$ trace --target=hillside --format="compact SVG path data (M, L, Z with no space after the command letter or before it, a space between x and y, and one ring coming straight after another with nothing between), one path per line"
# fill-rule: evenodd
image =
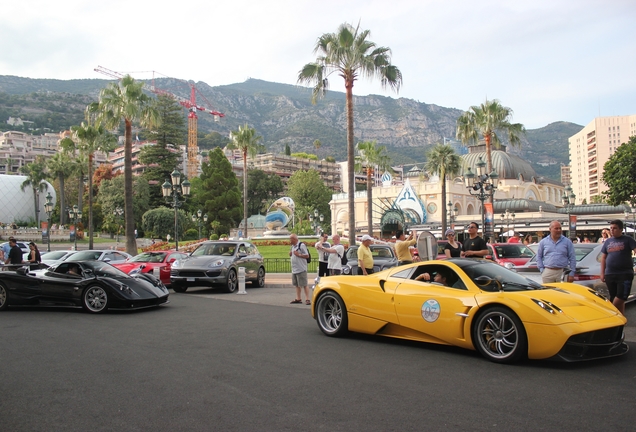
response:
M263 142L269 151L283 152L286 144L290 145L292 151L316 152L312 144L317 138L323 144L317 152L320 157L333 156L340 161L346 159L346 125L344 92L329 91L325 97L312 106L310 89L291 85L249 79L242 83L213 87L201 82L195 84L199 92L198 102L222 112L227 116L217 123L211 115L199 114L199 131L206 133L215 131L224 136L244 123L252 125L263 138ZM387 147L394 164L405 164L424 161L426 148L455 136L455 122L463 110L418 102L410 99L369 95L355 98L355 140L374 140ZM13 76L0 76L0 130L9 130L6 119L10 116L33 121L42 133L46 128L56 132L81 122L85 105L97 99L98 92L111 81L100 79L64 80L22 78ZM555 122L542 128L529 130L518 149L508 148L514 153L531 162L539 175L559 180L559 164L569 162L567 138L583 127L565 122ZM155 81L156 86L189 99L190 87L178 79L162 78Z

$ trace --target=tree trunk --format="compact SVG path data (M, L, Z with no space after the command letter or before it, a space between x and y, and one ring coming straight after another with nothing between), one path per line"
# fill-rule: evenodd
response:
M125 134L124 157L124 202L125 212L124 216L125 224L126 246L126 252L134 256L137 254L137 246L134 231L133 194L132 158L132 124L130 120L125 119Z
M93 250L94 243L93 242L93 217L92 182L92 177L93 157L93 153L88 154L88 175L89 179L88 192L88 200L89 212L88 216L89 234L89 250Z
M352 92L353 84L353 79L345 79L346 95L346 105L347 127L347 151L348 159L347 163L348 191L349 233L349 245L356 245L356 230L355 207L355 175L354 171L355 167L354 140L354 126L353 103L353 96Z
M488 175L493 172L492 161L492 150L491 143L492 137L490 133L485 136L486 151L487 159L487 173ZM495 204L494 203L494 194L488 197L488 202ZM482 208L482 214L484 210Z
M372 205L372 176L373 170L371 167L367 167L367 207L368 229L368 234L373 237L373 221L372 216L373 218Z
M247 183L248 185L247 178L247 153L245 150L243 153L243 194L244 216L244 235L243 233L244 238L248 238L247 216L248 212L247 205Z
M64 224L66 212L65 209L66 208L65 203L64 182L64 176L60 174L59 178L60 190L60 225Z
M442 237L444 238L445 233L448 227L447 213L446 204L447 193L446 184L446 176L442 169L440 173L441 187L441 191L442 201L441 205L442 215Z

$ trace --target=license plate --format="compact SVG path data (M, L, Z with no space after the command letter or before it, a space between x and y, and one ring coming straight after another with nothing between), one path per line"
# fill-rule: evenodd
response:
M156 266L153 270L153 274L155 277L159 277L160 273L160 269L157 267Z
M195 280L195 278L187 278L187 282L194 282Z

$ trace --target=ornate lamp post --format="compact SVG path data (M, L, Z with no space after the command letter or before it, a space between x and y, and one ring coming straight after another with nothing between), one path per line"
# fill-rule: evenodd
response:
M117 227L117 231L116 242L118 245L121 225L119 221L122 217L124 213L123 209L119 207L112 211L114 212L113 213Z
M315 234L318 235L321 224L324 220L324 215L319 213L318 209L314 209L313 215L309 213L309 219L311 223L312 229L313 229Z
M562 197L562 201L566 210L568 218L567 217L568 225L568 231L569 237L571 240L573 236L571 231L571 227L570 214L572 211L575 204L576 196L573 191L569 184L565 189Z
M174 207L174 229L176 250L178 251L178 208L182 206L186 199L185 197L190 194L190 182L186 179L182 184L181 179L181 173L175 169L171 174L171 183L167 180L162 186L162 192L166 202ZM183 198L183 200L178 199L180 194ZM172 202L170 202L170 196L172 196Z
M450 200L447 204L447 213L449 225L450 228L453 228L456 218L458 211L459 211L457 207L453 207L452 203Z
M74 207L68 209L69 219L73 222L75 227L74 244L74 250L78 250L77 249L78 225L81 220L82 216L82 212L77 205L72 206Z
M206 213L202 218L202 210L199 209L196 214L197 215L193 214L192 217L192 221L196 223L198 227L199 235L199 239L202 239L201 234L202 220L207 223L208 217Z
M626 222L625 226L627 227L627 223L629 219L630 213L632 217L632 233L634 238L636 239L636 208L632 208L629 210L625 210L624 213ZM626 228L625 232L627 233L627 229Z
M514 212L510 212L507 208L505 212L501 214L502 226L502 230L505 223L506 228L506 232L509 234L511 223L514 231L514 224L515 216L516 216ZM503 235L502 236L502 240L504 240Z
M489 174L485 174L486 163L480 158L476 165L478 170L477 174L473 173L470 167L468 169L464 177L465 185L471 195L476 196L481 203L482 229L485 238L486 233L485 220L485 212L484 203L488 198L493 197L496 191L498 178L499 177L496 170Z
M49 192L46 197L45 207L45 211L47 215L47 251L50 252L51 223L51 214L53 210L54 205L53 207L52 197L50 193L51 192Z

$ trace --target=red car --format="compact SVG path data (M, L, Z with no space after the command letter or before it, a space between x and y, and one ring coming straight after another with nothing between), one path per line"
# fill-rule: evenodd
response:
M148 251L140 254L123 263L113 264L113 266L128 274L135 269L142 268L141 273L151 273L156 277L160 279L164 285L170 285L170 279L171 265L175 260L185 258L188 254L175 251Z
M518 243L495 243L491 244L488 244L488 248L490 255L484 257L492 260L501 265L510 268L522 266L526 264L535 254L534 251L524 244Z

